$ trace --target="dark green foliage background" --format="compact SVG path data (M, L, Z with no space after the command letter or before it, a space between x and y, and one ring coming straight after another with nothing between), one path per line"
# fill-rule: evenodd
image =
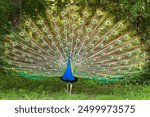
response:
M17 13L20 13L29 17L34 18L39 14L45 16L42 14L44 14L47 7L55 6L58 12L62 10L69 2L71 5L72 1L78 5L87 5L93 8L96 8L101 7L106 10L110 11L112 13L116 16L118 20L120 19L124 19L130 21L132 24L144 39L149 39L150 37L150 1L148 0L1 0L0 3L0 32L3 34L5 34L10 27L13 21L12 21L14 16L15 17ZM14 4L18 3L15 1L21 1L21 5L22 4L20 7Z

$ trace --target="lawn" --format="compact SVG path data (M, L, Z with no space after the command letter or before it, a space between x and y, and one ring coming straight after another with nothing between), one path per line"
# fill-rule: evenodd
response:
M98 84L96 81L86 80L79 79L78 82L74 83L73 86L73 90L72 95L69 95L65 93L66 84L58 78L51 78L36 80L21 78L19 76L15 75L7 75L7 74L3 76L1 74L0 79L0 99L3 100L54 100L103 100L146 100L150 99L150 86L146 85L133 84L129 83L119 83L121 82L102 84Z

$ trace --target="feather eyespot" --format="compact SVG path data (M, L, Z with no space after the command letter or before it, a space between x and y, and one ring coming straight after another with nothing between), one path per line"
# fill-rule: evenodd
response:
M63 12L60 14L64 16L65 14L65 12Z

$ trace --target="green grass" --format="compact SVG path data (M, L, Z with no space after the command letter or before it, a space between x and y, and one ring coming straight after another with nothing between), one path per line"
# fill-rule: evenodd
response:
M29 79L21 78L18 76L14 75L14 76L6 74L5 76L0 76L0 99L3 100L7 100L5 99L12 100L79 100L88 100L86 99L93 100L122 100L126 99L133 100L145 100L150 99L150 86L146 85L130 84L129 82L128 86L126 83L116 83L98 84L94 81L86 80L79 79L78 82L74 83L73 86L73 94L69 95L65 93L66 84L63 82L58 78L50 78L38 80L33 80Z

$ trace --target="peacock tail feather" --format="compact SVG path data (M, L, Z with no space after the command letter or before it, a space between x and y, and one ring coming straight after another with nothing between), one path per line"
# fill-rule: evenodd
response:
M9 65L4 67L6 69L10 69L15 71L21 75L26 77L33 78L56 77L62 77L66 69L67 65L68 56L70 56L71 66L72 72L75 77L91 79L96 79L103 80L108 79L110 80L122 78L126 75L130 75L135 74L142 72L144 67L146 63L146 53L143 45L140 40L135 31L132 31L127 28L129 24L125 21L121 21L115 22L114 19L115 17L109 13L100 9L93 12L90 8L86 7L84 10L77 6L73 5L68 5L59 15L53 10L47 9L46 14L46 19L39 17L40 20L36 21L32 21L31 19L25 20L19 28L7 35L4 44L4 53L2 53L2 59Z

